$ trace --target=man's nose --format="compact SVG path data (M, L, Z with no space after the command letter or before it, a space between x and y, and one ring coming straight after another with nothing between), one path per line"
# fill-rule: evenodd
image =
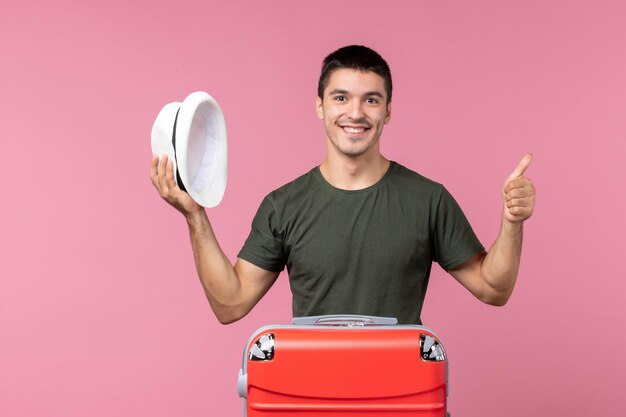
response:
M354 100L350 103L350 107L348 112L348 116L352 119L361 119L364 115L362 106L362 102L359 100Z

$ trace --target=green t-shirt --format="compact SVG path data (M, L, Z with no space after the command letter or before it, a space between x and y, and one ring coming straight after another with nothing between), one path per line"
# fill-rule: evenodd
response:
M392 161L389 170L379 182L364 189L351 191L335 188L324 179L318 167L269 194L262 202L253 221L251 232L238 256L266 270L282 271L287 265L293 297L292 306L294 317L327 314L359 314L396 317L400 323L421 323L420 315L428 283L432 262L436 261L446 270L453 269L484 249L457 203L444 187Z

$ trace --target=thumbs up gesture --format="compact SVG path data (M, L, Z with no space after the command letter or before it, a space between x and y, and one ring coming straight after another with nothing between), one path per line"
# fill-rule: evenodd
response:
M520 223L530 218L533 213L535 200L535 189L530 179L524 176L525 171L530 165L533 158L531 154L526 154L512 173L505 182L503 191L504 201L504 218L513 223Z

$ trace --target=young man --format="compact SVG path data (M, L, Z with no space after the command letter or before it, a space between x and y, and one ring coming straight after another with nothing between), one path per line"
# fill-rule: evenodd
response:
M348 313L396 317L400 323L421 323L420 315L432 263L436 261L477 298L488 304L504 305L510 297L516 280L521 254L523 222L533 214L535 192L531 181L522 175L533 158L527 154L505 183L503 216L499 236L488 252L484 250L459 207L443 186L385 158L380 152L379 139L391 116L392 81L388 65L378 53L362 46L348 46L333 52L324 61L318 87L317 114L325 125L327 154L323 163L297 179L269 194L263 201L253 221L251 232L233 267L221 250L203 208L175 185L171 160L154 156L151 165L151 178L160 195L184 215L188 223L197 271L212 309L221 323L229 323L244 317L269 289L286 265L288 269L293 297L293 316Z

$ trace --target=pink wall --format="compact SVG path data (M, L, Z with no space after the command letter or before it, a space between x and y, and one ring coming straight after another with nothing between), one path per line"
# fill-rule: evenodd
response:
M0 124L2 128L0 306L0 415L4 417L77 416L240 416L243 408L234 388L243 345L250 333L260 325L290 321L290 297L285 275L247 319L222 327L211 314L195 274L184 220L157 197L148 178L150 125L162 105L195 90L208 90L224 108L229 130L230 161L229 184L223 203L209 213L224 251L233 259L247 235L252 217L263 195L322 161L324 153L323 127L314 115L314 99L320 59L330 51L345 44L362 43L377 49L391 64L395 83L393 119L383 137L384 154L446 185L459 200L486 246L494 240L499 225L501 184L526 151L536 156L527 173L538 187L536 214L527 224L522 269L514 296L505 308L483 306L436 266L423 318L444 337L451 361L450 411L456 416L623 416L626 338L624 330L624 189L626 153L626 9L623 2L569 1L396 1L389 5L372 1L179 2L151 1L100 2L96 5L62 0L5 3L0 14Z

